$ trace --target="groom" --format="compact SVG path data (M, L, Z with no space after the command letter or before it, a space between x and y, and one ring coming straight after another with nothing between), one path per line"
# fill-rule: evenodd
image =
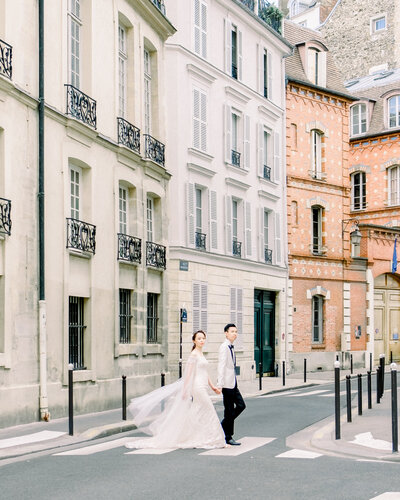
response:
M226 340L221 345L219 349L218 372L217 387L222 389L224 408L224 417L221 424L225 434L226 443L232 445L238 445L242 444L233 439L234 429L234 419L244 410L246 406L237 386L236 373L236 358L233 344L237 337L237 327L233 324L229 322L224 329Z

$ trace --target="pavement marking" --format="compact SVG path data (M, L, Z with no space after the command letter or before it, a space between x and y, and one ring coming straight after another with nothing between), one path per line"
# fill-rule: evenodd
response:
M369 500L400 500L400 492L386 492L378 496L372 498Z
M199 455L218 456L238 456L245 453L270 443L277 438L249 437L244 437L237 440L242 444L239 446L229 446L225 448L219 448L211 450L206 451L199 454Z
M330 390L315 390L313 391L305 392L294 394L287 395L290 397L300 397L319 394L330 392Z
M122 438L105 442L98 444L75 449L64 452L56 453L52 456L83 456L90 455L101 452L109 450L115 448L124 446L128 441L132 441L133 438L125 437L127 438Z
M0 449L2 449L20 445L35 443L56 438L66 434L65 432L47 431L43 431L35 433L12 438L4 439L0 440Z
M336 393L332 392L328 394L321 394L321 397L334 397ZM347 392L345 391L341 391L340 394L340 396L343 396L347 394ZM353 390L352 389L351 394L355 394L359 392L357 390Z
M318 453L297 449L293 449L285 452L281 454L276 456L275 458L293 458L310 459L314 459L324 455Z
M355 439L349 443L351 443L375 449L387 451L392 451L392 443L387 441L373 438L372 432L366 432L355 435Z
M168 453L176 450L176 448L164 449L148 448L144 448L142 449L137 449L133 451L125 453L125 455L137 454L142 455L159 455Z
M290 395L292 395L299 392L299 390L287 390L289 391L279 392L278 392L270 394L260 395L259 398L268 398L282 396L287 396L286 392L290 392Z

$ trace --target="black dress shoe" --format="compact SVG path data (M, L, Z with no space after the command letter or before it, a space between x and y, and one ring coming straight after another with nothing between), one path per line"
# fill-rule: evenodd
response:
M233 446L241 445L241 443L236 441L232 438L228 440L227 439L226 443Z

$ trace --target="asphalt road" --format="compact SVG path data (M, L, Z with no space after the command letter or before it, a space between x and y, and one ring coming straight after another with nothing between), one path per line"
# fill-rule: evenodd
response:
M334 401L332 396L333 386L328 385L264 397L247 399L247 410L238 418L234 437L239 440L244 437L274 438L271 442L236 456L224 456L202 455L202 450L176 450L162 455L148 454L126 454L129 450L121 446L88 455L54 455L54 451L24 456L11 463L0 463L0 498L6 500L44 499L49 498L53 500L82 498L103 500L126 499L194 500L245 499L266 499L369 500L386 492L400 492L399 463L364 461L320 455L314 458L294 458L278 457L289 450L284 442L288 436L332 414ZM117 435L112 438L74 446L81 451L85 447L104 443L105 448L125 436ZM218 413L222 411L222 406L217 406ZM72 450L68 448L56 452Z

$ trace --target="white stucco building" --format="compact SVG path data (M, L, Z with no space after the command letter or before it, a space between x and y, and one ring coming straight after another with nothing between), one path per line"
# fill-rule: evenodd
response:
M185 360L191 347L191 334L201 327L209 334L206 349L208 359L216 366L218 346L224 339L223 328L226 323L236 322L239 332L236 349L241 378L253 378L261 360L264 372L274 371L275 362L286 358L286 312L287 266L285 172L285 129L284 108L285 92L283 59L290 54L291 47L282 37L258 18L258 2L233 0L187 0L183 9L180 0L165 0L168 16L177 31L166 43L167 138L171 161L169 236L169 367L172 375L177 372L180 353L180 309L187 309L187 322L182 324L183 356Z

